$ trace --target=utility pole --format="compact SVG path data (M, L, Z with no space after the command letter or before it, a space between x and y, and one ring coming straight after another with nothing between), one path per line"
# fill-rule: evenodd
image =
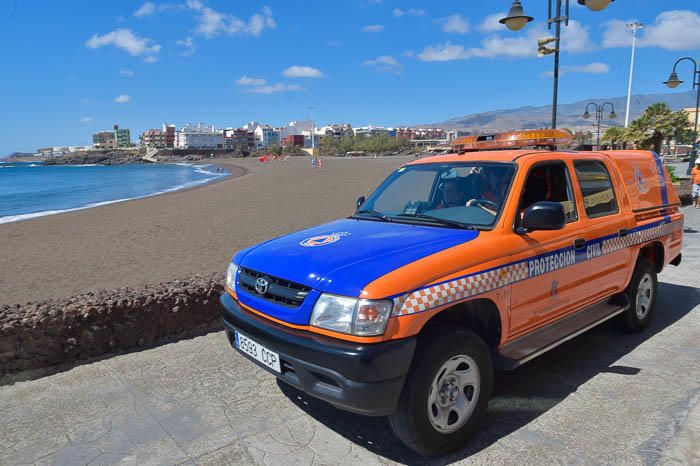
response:
M636 34L638 30L644 28L643 24L639 22L634 22L626 25L628 29L632 31L633 35L630 66L627 98L626 105L625 120L624 127L627 128L629 124L630 110L630 105L632 84L634 64L635 57L636 39Z

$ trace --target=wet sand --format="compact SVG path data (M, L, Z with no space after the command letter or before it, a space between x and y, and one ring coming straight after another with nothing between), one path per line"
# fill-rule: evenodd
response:
M212 162L225 166L233 175L220 182L195 188L142 199L0 225L0 304L21 303L56 297L64 297L96 289L107 289L126 286L133 287L191 276L198 273L223 272L231 256L236 250L266 239L348 215L353 211L356 198L369 193L396 167L409 159L403 158L327 159L321 169L311 169L308 157L261 165L257 160L241 159Z

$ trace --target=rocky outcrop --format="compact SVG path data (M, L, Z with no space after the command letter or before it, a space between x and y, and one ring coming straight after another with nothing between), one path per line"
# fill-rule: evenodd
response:
M107 353L126 350L194 336L221 328L221 306L218 298L222 290L223 276L218 274L168 282L139 289L126 288L95 291L68 298L29 303L24 305L0 305L0 374L44 367L78 359L85 359Z
M110 165L120 165L140 163L147 163L142 159L142 155L133 151L127 151L115 150L112 151L78 152L73 154L69 154L61 157L55 157L49 158L44 161L44 165L85 165L89 164Z

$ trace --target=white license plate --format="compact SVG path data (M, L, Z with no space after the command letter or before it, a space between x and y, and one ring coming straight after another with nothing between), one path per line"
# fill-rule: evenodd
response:
M270 350L236 330L235 333L235 343L237 348L242 352L250 356L265 366L281 374L281 370L279 354Z

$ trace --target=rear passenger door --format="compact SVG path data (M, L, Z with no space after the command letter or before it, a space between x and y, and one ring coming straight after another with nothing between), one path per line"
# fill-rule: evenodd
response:
M572 308L586 299L588 263L576 263L574 245L583 241L584 229L578 213L570 168L562 160L550 160L523 166L527 176L522 183L518 183L522 188L521 193L513 193L519 197L513 225L511 263L517 263L523 274L511 284L511 317L510 334L515 337L527 331L539 327L564 315ZM522 234L515 233L523 211L531 205L540 201L561 202L566 215L566 223L564 229L552 231L532 231Z
M604 157L591 157L573 160L575 175L583 206L581 215L585 217L586 260L589 264L588 293L591 303L618 291L624 287L627 279L631 253L630 248L621 247L630 225L628 216L623 212L620 203L624 194L621 182L612 169L610 162Z

